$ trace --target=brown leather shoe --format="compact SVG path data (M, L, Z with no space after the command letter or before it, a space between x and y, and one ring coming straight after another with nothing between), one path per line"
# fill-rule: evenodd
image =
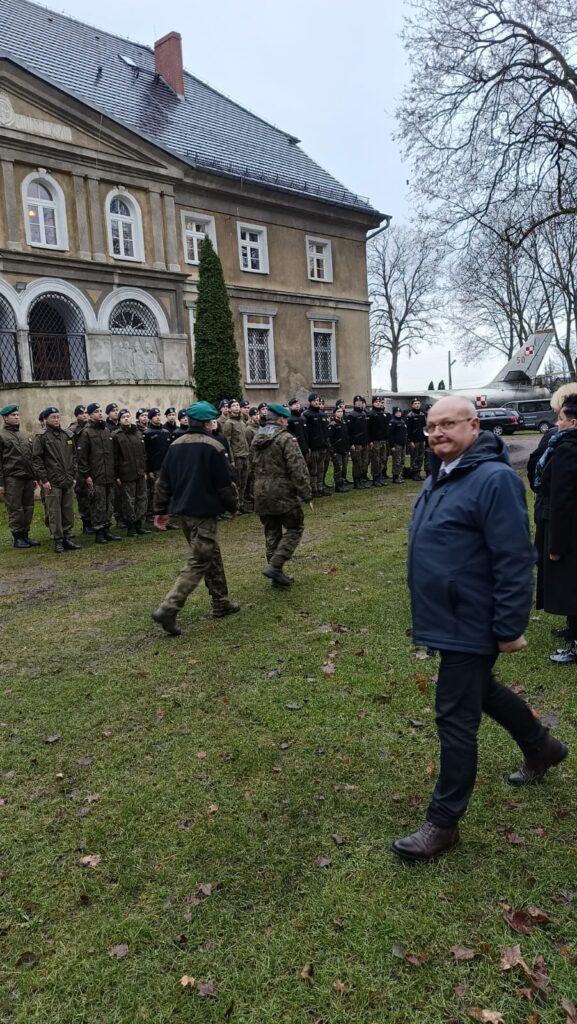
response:
M391 847L392 851L401 858L413 861L430 861L444 854L457 845L459 841L459 832L457 826L445 828L437 826L431 822L426 821L412 834L394 841Z
M568 747L556 738L548 734L541 747L537 753L531 757L526 757L521 768L509 775L508 780L509 784L518 786L536 783L541 780L549 769L561 763L568 755Z

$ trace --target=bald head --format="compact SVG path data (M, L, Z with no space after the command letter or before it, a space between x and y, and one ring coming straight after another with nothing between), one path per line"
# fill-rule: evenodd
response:
M452 462L474 443L479 434L480 424L474 404L467 398L455 396L449 396L436 402L429 412L427 418L427 425L429 445L432 451L445 463Z

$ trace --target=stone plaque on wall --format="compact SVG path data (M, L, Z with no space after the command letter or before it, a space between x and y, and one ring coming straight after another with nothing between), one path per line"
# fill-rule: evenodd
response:
M145 380L152 379L164 379L165 375L161 352L161 342L157 339L150 337L142 337L115 335L111 337L112 352L111 357L113 378L118 380L127 379Z

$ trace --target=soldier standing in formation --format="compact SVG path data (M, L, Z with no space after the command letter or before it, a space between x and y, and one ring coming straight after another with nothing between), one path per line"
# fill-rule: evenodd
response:
M173 440L187 432L189 426L189 422L187 414L185 409L180 409L177 415L178 427L173 436Z
M159 408L154 407L148 410L148 424L144 433L144 439L146 458L146 466L148 497L148 518L152 520L153 512L154 492L155 486L162 464L170 443L170 435L162 426Z
M33 442L33 459L35 476L43 491L48 526L53 540L55 553L60 554L65 551L80 550L80 546L71 539L74 526L74 489L77 473L76 449L74 439L71 432L62 428L60 413L56 407L48 407L42 415L47 430L36 435Z
M105 428L111 433L118 429L119 407L117 403L109 403L105 408L106 419L105 422Z
M240 403L235 399L230 402L228 408L228 415L224 419L222 427L222 433L229 446L236 473L236 480L239 496L239 506L238 511L241 513L245 512L246 493L249 469L248 465L249 447L246 435L246 428L244 419L241 413Z
M187 563L171 589L153 615L154 620L170 635L179 635L182 631L175 620L188 596L203 579L211 597L214 618L222 618L240 610L240 605L229 601L227 584L217 536L218 519L225 511L234 514L238 507L238 494L222 444L212 434L218 414L214 406L206 402L196 402L187 409L190 425L188 432L173 442L162 465L155 492L155 527L165 529L170 513L181 518L182 527L190 549Z
M367 413L370 448L370 455L372 484L375 488L385 486L387 455L387 439L390 416L384 410L384 399L379 396L373 396L371 409Z
M425 457L426 437L425 433L426 425L426 414L421 408L421 401L416 398L411 401L411 408L406 419L408 442L408 446L410 451L411 465L411 475L412 479L421 481L422 477L421 473L423 466Z
M402 411L400 407L394 407L392 417L389 423L388 440L392 458L392 475L394 484L400 484L403 480L403 472L405 465L407 437L407 427L402 415Z
M84 534L93 534L93 529L91 523L91 517L89 495L84 481L77 472L75 488L75 493L78 505L78 510L82 521ZM80 439L81 434L89 418L85 406L80 404L75 407L74 412L75 420L69 425L68 429L72 436L74 442L77 462L78 464L78 459Z
M284 565L292 556L302 537L304 529L304 517L301 502L311 500L312 495L310 478L305 461L295 437L286 430L290 417L289 409L279 404L269 404L266 416L267 423L259 429L251 447L250 460L254 475L254 504L264 528L266 556L268 563L262 574L271 579L274 587L290 587L295 580L283 572Z
M98 403L90 403L87 408L89 419L80 436L78 467L79 474L85 482L90 497L91 522L95 535L95 543L104 544L123 539L111 533L111 527L114 504L115 473L113 445L113 435L106 429L102 409Z
M127 537L141 536L151 532L144 527L147 505L146 459L144 437L135 424L131 422L131 413L123 408L118 415L119 428L113 435L114 470L116 483L120 496L123 520L127 526Z
M307 438L306 424L302 416L302 407L300 401L296 398L291 398L288 403L288 407L291 415L288 424L287 429L296 439L302 454L306 462L308 459L309 450Z
M365 411L365 401L362 395L355 395L353 401L353 408L346 418L349 436L354 488L361 489L368 486L367 478L369 455L369 439L367 415Z
M3 427L0 431L0 497L4 497L8 512L8 523L13 539L13 547L21 549L39 546L39 542L31 539L29 533L33 515L35 482L32 454L32 440L20 431L20 421L18 405L6 405L0 412L3 419Z
M178 427L175 407L168 407L165 411L165 420L163 427L169 434L172 441L178 428Z
M329 496L331 492L324 483L326 456L330 456L329 441L328 416L321 408L320 396L313 392L308 395L308 408L302 413L306 429L306 440L308 447L308 467L314 497Z
M348 489L346 485L347 478L348 460L350 448L348 428L344 413L344 406L338 404L329 423L329 438L334 477L335 493L345 493Z

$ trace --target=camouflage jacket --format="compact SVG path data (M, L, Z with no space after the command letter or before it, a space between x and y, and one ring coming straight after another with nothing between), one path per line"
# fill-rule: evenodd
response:
M249 446L246 434L246 426L241 414L234 416L231 412L222 427L223 436L228 440L234 458L241 457L247 457L249 453Z
M310 479L306 464L296 439L285 428L281 428L275 424L267 424L259 429L250 448L250 465L254 473L254 500L255 512L265 515L281 515L293 509L303 501L310 501L312 495Z

